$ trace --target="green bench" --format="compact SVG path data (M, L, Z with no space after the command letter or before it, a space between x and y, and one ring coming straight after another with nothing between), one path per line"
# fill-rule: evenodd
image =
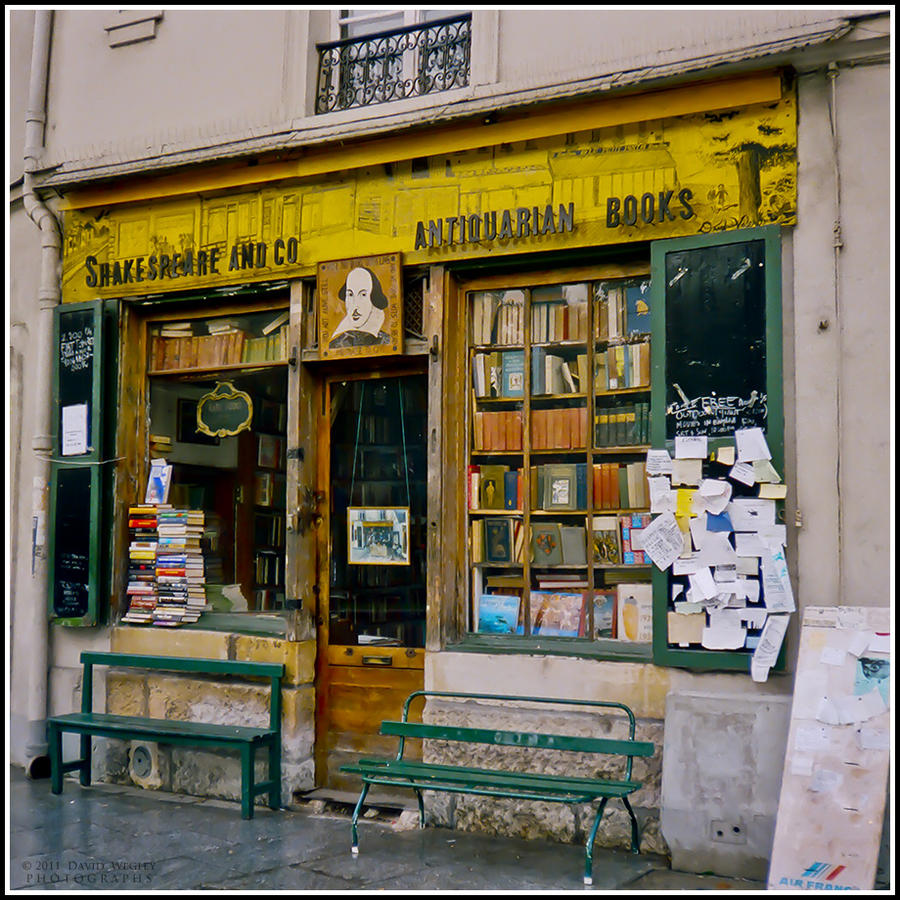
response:
M150 740L166 744L226 747L240 749L242 778L241 811L243 819L253 818L254 797L268 792L269 808L278 809L281 805L281 682L284 672L283 664L84 651L80 656L84 667L81 712L49 717L48 722L48 738L51 767L51 789L53 794L62 794L64 772L79 770L81 785L88 786L91 782L91 735L124 740ZM218 675L269 678L271 683L269 727L259 728L97 713L92 711L93 665ZM63 763L62 757L62 733L80 734L80 759ZM268 779L254 784L254 762L257 748L267 749L268 763Z
M636 817L627 797L641 787L641 783L632 779L632 762L635 757L651 757L654 752L654 743L634 740L635 718L630 708L621 703L437 691L415 691L404 702L401 721L383 721L379 734L399 737L399 747L395 759L361 759L354 764L341 766L341 771L360 776L364 785L351 819L352 853L358 855L358 822L370 785L414 789L418 800L420 828L425 826L423 790L572 804L599 802L592 829L586 843L584 884L592 884L593 846L607 801L611 798L621 799L631 819L631 851L639 854L639 831ZM545 704L622 712L628 718L628 739L618 739L426 724L409 721L410 704L418 697L428 697ZM510 771L497 767L486 769L426 762L403 758L406 739L435 740L523 748L605 754L621 757L621 780L581 777L571 775Z

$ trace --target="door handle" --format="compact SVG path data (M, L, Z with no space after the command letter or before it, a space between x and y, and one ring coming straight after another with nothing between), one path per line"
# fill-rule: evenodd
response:
M382 666L391 666L393 661L391 656L382 657L380 656L363 656L362 661L363 665Z

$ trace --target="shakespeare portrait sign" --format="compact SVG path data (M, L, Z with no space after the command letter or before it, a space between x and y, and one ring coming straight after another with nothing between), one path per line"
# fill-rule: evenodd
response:
M333 358L396 354L402 352L402 300L400 254L387 254L379 256L356 258L321 263L318 267L317 289L318 293L319 348L320 358Z

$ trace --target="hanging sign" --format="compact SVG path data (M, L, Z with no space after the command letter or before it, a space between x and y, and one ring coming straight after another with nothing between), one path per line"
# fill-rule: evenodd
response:
M386 565L409 565L409 507L349 507L348 512L348 530L349 546L348 563L353 564Z
M215 437L234 436L249 428L253 414L252 398L246 393L236 389L230 382L218 383L213 391L200 398L197 405L197 430L206 435Z

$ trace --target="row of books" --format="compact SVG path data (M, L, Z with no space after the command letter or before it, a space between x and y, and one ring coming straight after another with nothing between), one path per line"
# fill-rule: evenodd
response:
M506 291L483 291L472 294L470 308L473 343L477 345L494 344L501 345L522 344L524 337L524 294L520 289Z
M594 392L599 393L650 386L650 341L611 344L595 354ZM534 346L531 351L530 361L531 376L530 389L532 396L585 393L585 387L588 383L586 352L568 356L553 352L544 347ZM475 396L479 398L516 398L524 396L525 388L524 373L525 360L524 349L502 351L478 352L473 355L472 374Z
M572 449L579 449L587 447L588 433L588 415L586 406L539 408L531 409L531 450Z
M275 333L254 338L240 330L197 336L187 333L178 337L163 332L150 338L150 368L156 370L179 370L197 368L213 368L225 365L278 361L288 358L288 326L284 325Z
M650 565L650 559L646 556L641 540L642 530L651 523L650 513L632 513L624 516L593 516L591 525L595 564L613 566Z
M650 401L639 401L632 403L621 403L615 406L597 408L595 416L595 430L594 439L596 447L613 447L650 444Z
M569 341L586 341L588 337L588 305L585 298L582 302L569 302L562 298L554 301L533 300L531 308L531 343Z
M647 482L646 464L644 460L627 463L616 462L593 464L593 503L595 509L649 509L649 486Z
M255 582L258 585L275 586L284 584L284 556L282 551L268 550L257 550L254 560L255 574Z
M624 389L650 386L651 373L650 364L650 340L609 344L605 350L598 350L594 357L595 370L594 389L597 393Z
M634 281L629 283L605 283L598 286L595 311L594 335L597 340L615 340L636 334L649 334L650 328L649 281Z
M548 636L606 638L649 643L652 639L652 586L645 582L617 584L614 589L580 590L574 581L571 588L562 590L531 590L529 596L530 634L537 636ZM477 632L493 634L524 634L524 600L520 593L490 588L475 595L476 605L474 616ZM589 614L592 605L593 625L591 629Z
M201 540L204 530L204 514L202 510L172 508L171 504L146 504L130 507L128 523L130 533L128 583L125 591L130 603L122 622L176 627L184 622L197 621L206 606L204 561Z
M592 550L592 565L624 567L649 565L650 561L643 548L642 533L651 520L650 513L632 513L625 515L593 516L591 520ZM584 524L571 524L560 521L533 520L530 527L529 560L533 567L584 566L588 564L588 547L587 534ZM473 564L506 565L523 565L526 540L523 520L509 517L484 517L471 520L471 560ZM556 586L548 583L543 586Z

